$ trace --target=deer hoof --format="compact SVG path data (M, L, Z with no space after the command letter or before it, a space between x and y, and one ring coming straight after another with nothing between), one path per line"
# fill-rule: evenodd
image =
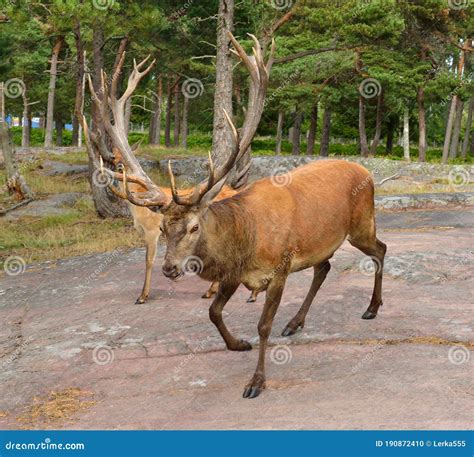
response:
M283 337L287 337L292 335L296 333L296 330L294 330L288 326L286 327L285 327L281 334Z
M265 381L262 379L253 380L245 387L243 394L243 398L247 398L250 399L255 398L260 395L260 393L264 390L265 386Z
M230 347L228 347L229 350L236 351L247 351L252 350L252 345L248 342L244 340L240 339L234 346Z
M149 297L145 297L139 296L141 297L138 297L135 303L136 304L143 304L147 302L148 298Z
M291 324L291 321L283 330L281 335L284 337L290 336L295 334L300 328L303 328L304 324Z
M255 303L257 301L256 298L255 298L251 296L251 298L250 296L247 300L247 303Z
M366 320L370 320L375 318L377 314L378 313L368 310L362 315L362 319Z

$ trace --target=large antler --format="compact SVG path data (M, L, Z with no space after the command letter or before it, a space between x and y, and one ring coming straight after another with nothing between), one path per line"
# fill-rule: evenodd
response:
M172 196L175 203L186 206L195 206L206 196L206 200L210 200L220 191L235 163L249 147L258 127L264 107L264 102L269 80L269 76L273 61L275 45L273 40L269 58L265 64L260 44L257 38L253 35L249 34L254 43L253 56L248 56L245 51L233 35L229 31L229 37L234 47L233 53L238 56L251 75L248 105L243 126L240 135L225 109L224 114L234 137L235 145L225 163L219 167L215 167L209 154L209 178L204 182L198 185L191 194L181 195L177 191L175 179L170 162L168 166L171 184ZM156 196L152 187L148 188L151 198L139 198L128 190L126 178L124 174L125 192L129 201L136 205L143 206L156 206Z
M170 162L168 168L170 177L173 200L179 205L190 206L197 205L206 194L208 199L212 199L221 189L234 165L246 151L250 145L258 127L261 118L273 60L275 45L273 40L269 60L265 63L260 44L257 38L253 35L249 34L254 43L253 56L248 56L240 44L229 31L229 37L235 49L231 50L242 62L249 72L251 77L250 84L248 105L243 126L239 134L228 113L224 110L224 114L234 137L234 148L226 161L221 167L215 168L210 155L209 156L209 178L206 182L197 186L191 195L183 196L178 194Z
M154 196L141 206L160 206L167 202L167 196L152 181L144 171L136 158L128 141L127 130L125 123L125 105L136 89L139 83L152 69L156 61L155 59L143 70L150 57L149 56L139 63L134 58L133 65L133 70L128 79L127 87L122 96L118 97L118 86L126 55L124 51L121 55L110 82L105 72L101 70L101 82L99 90L101 96L96 92L90 74L88 78L89 86L95 106L99 112L106 131L111 138L114 146L119 150L125 167L131 174L129 181L139 184ZM121 175L105 169L101 166L102 172L110 175L115 179L123 179ZM126 192L119 192L110 184L112 192L122 198L128 199ZM137 204L142 204L141 200L137 198Z

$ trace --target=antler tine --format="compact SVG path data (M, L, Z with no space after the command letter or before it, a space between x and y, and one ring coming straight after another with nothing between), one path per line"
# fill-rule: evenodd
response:
M254 41L254 45L252 49L255 59L256 65L258 69L258 73L261 78L263 76L268 79L269 75L269 70L266 66L264 60L260 43L256 36L252 34L248 34L252 39Z
M248 33L247 35L253 40L254 44L253 51L257 61L263 61L261 46L259 41L255 35Z
M211 152L210 150L208 155L209 165L209 175L208 188L210 189L213 185L215 181L214 179L215 175L215 170Z
M274 38L272 38L272 42L270 51L270 55L266 65L267 72L269 73L273 65L275 52L276 47L276 43Z
M142 78L148 74L156 63L156 58L150 64L144 71L140 72L140 68L142 68L145 63L149 60L150 56L149 56L137 65L135 58L134 60L134 69L128 80L127 87L119 102L123 106L133 93L138 85Z
M138 72L140 72L140 70L146 63L149 59L150 59L151 55L148 55L147 57L138 64L137 63L135 58L134 61L134 69Z
M112 77L111 94L112 99L117 97L117 95L119 77L122 71L125 60L126 55L126 51L124 50L121 55L116 68Z
M215 183L223 180L232 168L239 154L240 150L240 139L239 134L235 126L226 110L224 109L224 115L232 131L234 138L235 146L232 152L223 166L217 169L217 173L215 172L212 174L214 175L213 179Z
M125 168L124 166L123 173L123 183L125 191L126 197L131 203L137 206L146 207L160 207L167 203L165 197L159 193L155 193L155 199L142 199L137 197L129 190L128 185L127 177ZM149 190L148 187L147 185L147 190Z
M171 162L169 159L168 164L168 172L170 180L170 184L172 195L173 200L178 204L185 204L183 203L182 203L179 195L176 188L176 184L174 174L172 170Z
M238 132L234 124L229 115L225 109L223 109L223 112L227 122L231 129L233 136L235 144L238 144L238 136L239 138Z
M229 39L230 39L239 57L246 67L254 80L258 80L259 76L254 65L252 63L249 57L243 48L231 32L228 32Z
M88 81L89 89L91 93L93 101L97 108L101 111L99 96L95 90L90 72L87 76Z

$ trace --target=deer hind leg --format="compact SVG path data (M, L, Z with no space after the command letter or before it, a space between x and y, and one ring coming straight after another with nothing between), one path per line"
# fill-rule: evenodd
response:
M284 337L295 334L298 329L304 327L306 316L315 297L318 291L325 279L331 267L329 261L327 261L314 267L314 275L310 289L301 307L295 316L290 321L284 329L282 333Z
M212 282L209 288L202 297L204 299L208 299L214 297L218 290L219 286L219 282L215 281L213 282Z
M267 290L264 307L258 325L259 341L259 355L256 370L252 378L245 388L243 395L244 398L254 398L258 396L265 387L265 355L269 336L271 332L274 317L280 303L286 279L286 277L277 277L272 280Z
M228 349L232 351L244 351L251 350L252 348L251 344L244 340L235 338L226 327L222 317L222 311L227 302L238 288L239 284L235 284L219 283L219 289L209 310L210 320L214 323L225 342Z
M247 303L253 303L257 301L257 299L259 292L255 290L254 289L251 293L251 296L247 299Z
M136 301L136 304L142 304L146 302L149 296L150 289L151 285L151 281L152 271L156 255L158 236L159 238L159 233L154 234L150 234L145 237L146 247L146 268L145 279L141 294Z
M363 319L374 319L378 312L379 307L383 305L382 296L382 284L384 263L384 259L386 251L386 245L375 237L375 232L370 238L366 239L358 237L357 239L349 239L349 242L365 254L371 257L375 268L375 276L374 287L371 301L368 308L361 318Z

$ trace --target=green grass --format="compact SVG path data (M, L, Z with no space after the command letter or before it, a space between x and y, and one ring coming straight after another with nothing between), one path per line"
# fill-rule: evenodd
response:
M118 248L123 249L142 246L143 244L130 219L102 219L97 216L92 203L88 200L79 200L66 214L49 216L39 218L25 217L15 221L0 220L0 271L3 271L3 262L10 256L21 256L27 263L43 261L50 261L75 256L112 251Z

